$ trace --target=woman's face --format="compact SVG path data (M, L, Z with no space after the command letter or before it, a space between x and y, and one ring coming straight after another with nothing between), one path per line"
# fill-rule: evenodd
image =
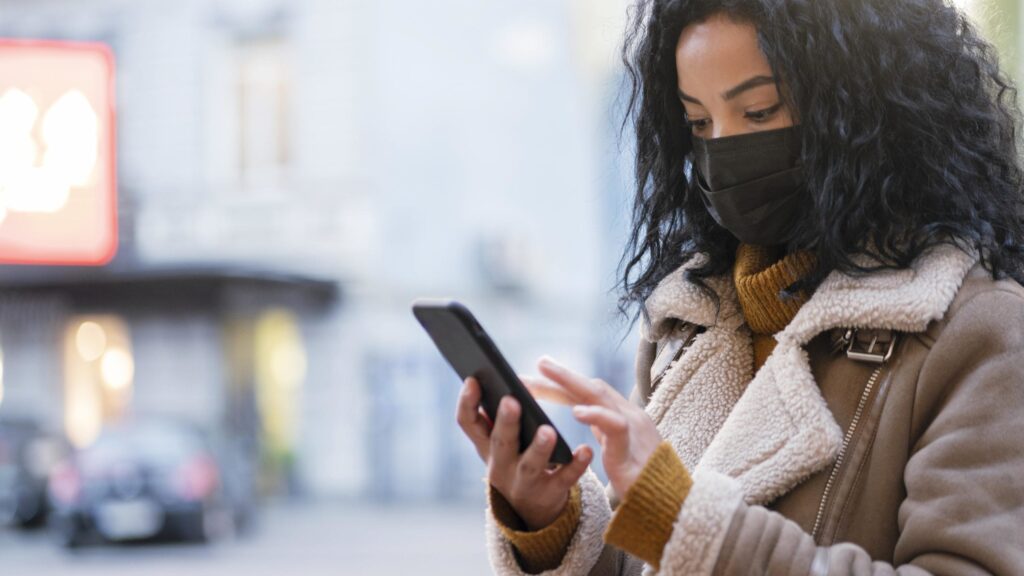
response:
M685 116L694 136L709 139L783 128L794 125L790 109L780 97L770 65L758 45L756 29L753 25L736 22L720 12L703 22L689 26L681 33L676 49L676 61L679 95L685 110Z

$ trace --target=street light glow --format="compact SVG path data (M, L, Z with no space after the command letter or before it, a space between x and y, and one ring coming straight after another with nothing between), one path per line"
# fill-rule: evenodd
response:
M107 342L106 333L100 325L92 321L86 321L81 323L76 332L75 341L77 350L82 359L88 362L92 362L100 358L106 350Z
M131 355L127 352L119 348L112 348L103 354L101 365L101 373L103 382L112 390L119 391L127 389L131 384L134 374L134 363Z

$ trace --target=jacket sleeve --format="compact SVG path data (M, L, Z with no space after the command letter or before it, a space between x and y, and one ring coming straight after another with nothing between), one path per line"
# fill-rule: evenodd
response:
M556 567L540 573L546 576L620 576L625 559L619 550L605 544L603 534L610 520L612 512L604 485L590 468L578 482L581 498L581 505L579 521L561 563ZM492 509L487 509L485 527L489 560L495 574L501 576L522 576L529 574L516 557L517 553L512 543L505 535Z
M541 572L544 576L622 576L640 574L646 566L643 560L604 542L604 535L610 523L613 511L618 507L620 500L609 484L606 488L590 468L579 480L580 508L578 523L561 562L557 567ZM530 573L523 568L531 562L521 562L522 551L517 550L512 540L508 538L507 525L489 505L486 514L485 527L489 560L495 575L522 576ZM656 351L656 345L641 337L635 361L636 380L629 398L643 408L650 395L650 370Z
M530 574L537 574L556 567L561 563L579 523L581 500L579 482L572 487L567 504L562 512L550 525L538 530L529 530L525 523L511 505L497 489L487 481L489 507L504 537L510 541L515 550L520 565Z
M819 548L803 528L765 507L744 504L739 484L730 477L698 468L693 477L694 482L661 556L661 574L701 574L734 575L752 573L853 575L1020 574L1024 563L1024 444L1024 298L1008 290L992 290L980 293L961 305L934 343L919 373L912 427L912 452L904 471L905 498L898 511L899 537L891 564L871 558L863 548L847 542Z

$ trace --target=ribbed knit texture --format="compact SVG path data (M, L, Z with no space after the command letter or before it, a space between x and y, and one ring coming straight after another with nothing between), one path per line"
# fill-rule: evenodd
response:
M784 301L779 298L779 293L812 271L815 265L815 258L811 252L796 252L783 256L778 249L741 243L737 251L733 275L737 296L747 322L753 333L755 370L759 369L774 349L776 342L773 335L785 328L809 297L802 293L795 298Z
M570 491L569 501L561 514L552 524L538 531L529 531L523 521L504 497L489 482L489 503L498 525L505 537L512 543L524 571L531 574L536 574L555 568L561 564L578 524L582 509L582 500L580 486L576 483Z
M669 441L663 441L649 459L637 480L624 496L604 534L605 541L643 560L658 570L663 550L672 533L674 524L693 483L692 479Z

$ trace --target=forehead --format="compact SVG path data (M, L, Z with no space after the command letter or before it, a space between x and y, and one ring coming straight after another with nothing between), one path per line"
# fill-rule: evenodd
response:
M748 23L735 21L722 14L716 14L703 21L689 26L681 33L676 49L676 64L679 81L679 88L690 94L711 90L718 91L723 88L728 88L753 76L762 75L771 75L771 68L758 43L756 26Z

